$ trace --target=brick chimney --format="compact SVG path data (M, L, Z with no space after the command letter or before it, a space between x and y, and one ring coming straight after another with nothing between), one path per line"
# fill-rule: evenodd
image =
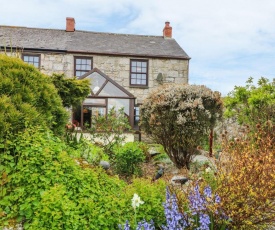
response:
M67 17L66 20L66 32L74 32L75 30L75 19L70 17Z
M163 37L170 38L172 38L172 27L170 26L170 22L166 21L165 24L165 26L163 30Z

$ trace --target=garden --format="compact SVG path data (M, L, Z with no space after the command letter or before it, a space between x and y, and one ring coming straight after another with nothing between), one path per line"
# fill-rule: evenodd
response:
M109 230L146 230L161 229L165 230L196 229L206 230L241 229L269 229L275 222L275 148L274 144L275 98L275 82L262 77L255 85L252 78L248 78L246 86L236 86L224 99L219 92L214 92L205 86L191 85L176 85L163 84L148 96L141 107L139 124L146 141L125 142L125 131L132 132L122 110L111 109L106 117L99 117L93 121L91 128L86 130L92 138L86 139L81 132L74 129L74 124L68 124L69 116L65 108L78 106L89 93L89 81L72 79L62 75L46 76L30 65L15 57L9 57L3 54L0 58L0 229L46 230L50 229Z

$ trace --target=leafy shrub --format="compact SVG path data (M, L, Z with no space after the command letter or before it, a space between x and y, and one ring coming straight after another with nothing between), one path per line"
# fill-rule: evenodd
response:
M124 205L124 210L125 214L119 223L123 224L127 220L129 220L129 225L130 223L132 227L136 225L134 215L134 211L131 205L131 199L136 192L141 198L144 204L138 207L136 214L136 219L138 223L144 220L148 221L153 220L156 226L160 226L165 223L165 217L163 212L162 205L165 200L165 193L166 183L160 179L153 183L148 179L139 178L135 178L132 183L125 187L125 199L121 199L125 202Z
M144 142L137 142L139 147L142 151L145 157L145 161L148 162L151 160L151 156L149 152L149 145Z
M106 117L104 116L99 116L95 117L92 121L93 122L91 128L87 128L87 130L91 133L92 141L96 142L96 140L99 140L103 148L105 153L109 155L110 158L112 158L114 146L121 145L125 139L126 138L124 134L125 130L130 130L131 127L130 127L128 119L125 115L124 112L124 108L122 108L117 111L116 112L115 107L112 107L112 108L108 113Z
M229 117L236 117L239 123L249 125L253 128L258 123L262 124L262 128L266 127L266 122L269 121L273 123L275 122L275 80L271 81L263 77L259 79L257 85L253 85L253 78L251 77L246 81L247 85L242 87L243 86L235 86L234 90L225 98L225 109L226 107L225 115Z
M217 120L221 118L222 114L222 101L218 92L213 92L205 86L201 86L181 84L176 85L163 85L151 93L144 102L141 108L140 124L142 129L158 143L163 145L165 151L176 166L176 167L181 168L185 166L189 168L192 156L196 153L196 148L214 126Z
M50 229L71 229L78 230L87 229L91 230L106 229L117 229L119 224L127 219L134 220L134 214L131 207L131 198L135 192L139 192L148 206L143 212L138 214L139 219L155 214L157 223L162 223L160 215L161 204L164 199L164 190L165 184L161 180L155 183L145 180L134 180L132 184L128 185L117 177L107 175L104 170L99 167L83 166L78 164L77 160L73 156L79 156L79 150L69 147L61 140L44 129L36 129L27 129L23 132L11 137L10 135L4 140L0 140L0 183L1 187L0 192L0 228L22 222L25 230Z
M41 73L35 67L23 62L20 58L10 57L1 54L0 57L0 138L5 136L9 133L15 133L29 126L41 126L49 128L58 134L63 133L65 124L67 120L68 115L62 105L62 101L57 92L49 77Z
M68 147L60 140L44 130L26 130L25 132L1 144L0 165L0 171L1 175L5 175L0 182L2 185L0 195L0 212L2 215L0 222L0 226L8 225L10 221L16 219L17 223L23 221L24 225L24 229L64 229L63 224L69 226L73 221L76 224L65 229L111 229L118 224L119 215L116 212L117 203L119 203L120 198L120 194L125 185L123 181L118 180L118 178L108 176L104 171L99 168L81 168L74 159L67 154L75 155L74 150ZM52 203L51 207L47 206Z
M218 172L218 176L219 186L217 190L222 199L222 205L227 214L232 220L232 228L237 229L260 229L265 228L265 224L273 222L275 217L274 209L275 185L274 181L275 175L275 155L274 134L269 130L274 130L274 126L267 130L266 128L262 129L262 127L259 123L256 128L258 129L256 133L249 133L242 139L237 139L233 141L228 141L225 139L222 155L222 160Z
M66 144L76 150L78 150L73 153L75 153L74 157L81 158L86 161L90 164L96 166L94 165L98 165L101 160L108 160L108 156L104 153L102 148L94 144L84 137L82 132L80 133L67 129L66 131L65 138Z
M62 98L62 102L64 107L71 107L71 106L75 107L81 104L82 102L85 98L91 92L89 80L85 79L80 80L75 78L66 78L64 74L53 74L51 77L53 83L58 91L59 96Z
M138 142L129 142L125 144L126 145L116 147L115 150L115 160L114 158L115 168L117 173L120 174L128 176L135 175L140 175L141 172L140 165L145 160L145 156L141 148L140 147Z

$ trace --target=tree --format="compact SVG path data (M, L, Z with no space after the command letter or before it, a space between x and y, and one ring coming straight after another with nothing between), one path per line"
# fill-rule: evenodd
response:
M275 119L275 79L272 80L274 81L270 81L266 78L262 77L258 80L257 87L253 83L253 79L251 76L247 81L245 86L235 86L234 90L225 98L225 106L226 110L224 115L228 117L233 117L237 118L238 122L241 124L251 125L251 127L256 127L256 124L260 124L264 126L274 123Z
M91 91L90 87L90 83L89 80L79 80L75 78L65 78L65 74L54 74L50 77L52 77L53 84L54 84L58 91L59 96L61 97L62 101L64 107L71 107L71 106L75 107L79 105Z
M61 134L68 118L68 115L63 106L60 98L57 93L57 91L52 83L50 78L40 72L34 67L24 62L20 59L15 57L9 57L5 55L0 55L0 138L4 137L9 133L16 133L24 129L29 126L43 126L52 130L57 134Z
M213 92L208 88L204 86L181 84L170 84L161 86L149 95L141 107L141 114L140 123L142 130L153 138L157 143L162 144L169 157L178 168L185 166L188 168L193 155L195 154L196 148L207 135L214 126L217 120L221 118L222 114L222 103L219 92Z

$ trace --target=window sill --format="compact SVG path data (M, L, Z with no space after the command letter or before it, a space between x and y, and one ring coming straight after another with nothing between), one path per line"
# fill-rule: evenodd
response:
M130 85L129 88L137 88L148 89L149 87L148 86L140 85Z

